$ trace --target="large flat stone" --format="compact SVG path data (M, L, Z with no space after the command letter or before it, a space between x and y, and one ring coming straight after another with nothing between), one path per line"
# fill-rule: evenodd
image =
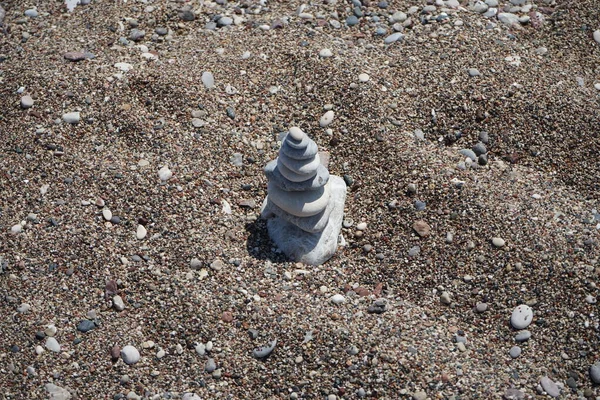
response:
M290 192L284 191L272 183L269 183L267 189L270 200L283 210L295 216L302 217L308 217L318 214L326 208L330 197L330 180L326 185L318 189L312 191L296 192Z
M266 165L264 171L268 181L274 184L284 191L296 191L315 190L325 185L329 179L329 173L325 166L321 165L317 168L316 175L304 181L298 182L293 182L287 179L282 175L277 167L277 160L273 160Z
M270 238L279 249L289 258L294 261L298 261L310 265L321 265L333 256L337 249L338 245L338 237L341 229L346 195L346 185L342 178L335 176L331 176L329 183L331 187L330 191L331 211L327 225L323 231L315 233L306 232L295 225L279 217L275 216L271 218L267 221L267 226Z
M298 160L291 158L281 151L278 158L278 163L283 163L288 169L300 175L305 174L311 174L316 170L319 165L321 165L320 158L318 154L314 157L312 159Z
M282 162L278 159L277 166L281 174L288 180L294 182L301 182L310 179L316 175L316 170L309 173L302 174L295 172L291 170Z
M291 147L288 142L284 140L281 147L280 152L291 158L298 160L310 159L315 156L318 152L318 147L314 141L310 141L306 147L301 149Z
M286 212L269 200L268 195L263 203L261 211L261 217L264 219L268 219L275 216L281 218L306 232L313 233L320 232L324 230L329 220L330 215L333 209L334 203L331 198L325 210L313 216L307 217L300 217L294 216Z

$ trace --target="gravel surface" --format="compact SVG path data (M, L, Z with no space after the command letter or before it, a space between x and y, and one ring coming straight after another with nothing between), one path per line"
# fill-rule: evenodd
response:
M592 0L472 0L234 1L25 1L0 0L0 316L0 397L8 399L62 399L352 398L409 399L576 398L600 396L598 291L600 223L600 3ZM284 133L298 125L329 155L329 172L343 177L349 188L340 249L330 261L318 268L290 262L272 246L258 212L267 192L263 167L276 156ZM525 334L510 326L511 313L519 305L530 306L534 317Z

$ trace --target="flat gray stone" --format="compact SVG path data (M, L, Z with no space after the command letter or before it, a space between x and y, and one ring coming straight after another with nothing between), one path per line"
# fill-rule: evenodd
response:
M510 26L515 25L515 24L519 25L519 18L517 15L510 13L499 13L498 16L498 20L504 24Z
M300 217L308 217L318 214L326 208L330 198L331 180L323 187L313 191L293 192L284 191L270 182L267 189L270 200L275 204L285 211L293 215Z
M267 226L270 237L276 246L288 257L292 260L301 262L311 265L321 265L333 256L338 246L338 237L341 229L346 195L346 185L343 179L337 176L332 175L329 180L330 188L330 200L332 209L328 223L322 232L314 233L309 233L304 231L295 225L279 217L270 218L267 222Z
M546 376L544 376L540 381L542 388L549 396L554 397L558 397L560 394L560 390L556 383L551 380Z
M261 218L268 219L274 216L281 218L307 232L311 233L315 233L323 231L328 223L331 212L332 212L334 203L330 201L325 209L318 214L308 217L298 217L288 213L269 200L267 195L263 204L263 208L261 212Z
M315 175L307 180L298 182L294 182L287 179L282 175L277 166L277 160L273 160L267 164L264 170L265 173L269 182L274 184L284 191L295 191L316 190L325 185L328 181L330 176L328 170L321 164L317 169Z
M298 175L313 174L316 170L319 165L321 165L320 158L318 154L312 158L301 160L297 160L289 157L282 152L280 152L278 159L278 165L282 163L290 170Z
M520 332L515 336L515 341L520 342L524 342L530 339L531 337L531 332L528 330L524 330Z
M287 140L284 140L280 152L293 159L298 160L303 160L313 158L318 152L318 147L315 142L311 140L305 148L295 148L290 145Z
M307 173L299 173L289 169L278 157L277 162L277 167L282 176L286 179L292 182L302 182L314 177L316 174L316 169L311 172Z
M514 346L510 349L509 353L510 357L514 359L518 358L521 354L522 351L520 347L516 346Z
M388 36L384 39L384 43L387 44L391 44L403 38L405 36L401 33L399 31Z

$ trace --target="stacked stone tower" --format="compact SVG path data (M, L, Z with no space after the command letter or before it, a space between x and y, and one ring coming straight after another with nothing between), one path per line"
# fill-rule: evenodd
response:
M293 127L285 137L277 159L267 164L265 171L268 181L268 195L264 202L261 215L268 220L267 225L270 237L280 250L293 260L313 265L319 265L330 259L337 249L338 237L341 228L346 191L345 182L339 177L330 174L321 161L316 143L309 138L300 128Z

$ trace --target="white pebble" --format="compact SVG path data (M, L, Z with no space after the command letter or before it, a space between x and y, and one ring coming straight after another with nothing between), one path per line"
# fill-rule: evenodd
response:
M112 212L108 209L104 209L102 212L102 214L104 218L106 221L110 221L112 218Z
M500 248L505 246L505 242L504 239L497 237L496 237L492 239L492 244L496 247Z
M147 229L142 225L138 225L137 229L136 234L137 239L141 240L145 238L147 234Z
M209 89L214 88L215 84L214 81L214 77L212 73L208 71L204 71L201 78L203 85L204 83L205 88Z
M43 347L39 345L38 345L35 347L35 351L37 355L41 355L44 351Z
M118 62L120 63L115 63L114 66L115 67L124 72L126 72L132 69L133 69L133 65L125 62Z
M141 357L139 351L134 347L130 345L126 345L121 351L121 357L126 364L131 365L137 363L140 359Z
M27 95L21 98L21 103L20 103L22 108L25 109L31 108L33 106L34 102L31 96Z
M340 294L335 294L337 295L333 295L330 299L334 304L340 304L346 301L344 296Z
M56 326L52 325L48 325L45 329L44 332L47 336L52 337L57 333L57 329Z
M170 179L173 175L172 171L167 167L169 166L163 166L159 171L158 173L160 180L164 182Z
M113 306L117 311L121 311L125 309L125 304L123 300L120 295L115 295L113 298Z
M524 329L532 323L533 317L533 311L529 306L525 305L520 305L515 308L511 316L510 320L511 324L514 328L519 330Z
M320 118L319 123L321 127L326 127L329 125L330 125L334 118L334 111L330 110L329 110Z
M78 112L69 112L71 113L67 113L63 114L62 119L66 122L72 124L77 124L80 120L80 113Z
M370 78L368 74L364 73L360 73L362 74L359 74L358 78L360 82L368 82Z
M600 44L600 30L596 30L593 34L593 37L595 41L599 44Z
M16 224L11 227L11 232L15 234L17 234L21 232L22 230L22 225L20 224Z
M331 50L327 48L325 48L321 50L320 49L319 56L323 58L328 58L332 56L333 54Z
M55 352L60 352L61 347L60 345L54 337L48 337L46 341L45 346L48 350Z

